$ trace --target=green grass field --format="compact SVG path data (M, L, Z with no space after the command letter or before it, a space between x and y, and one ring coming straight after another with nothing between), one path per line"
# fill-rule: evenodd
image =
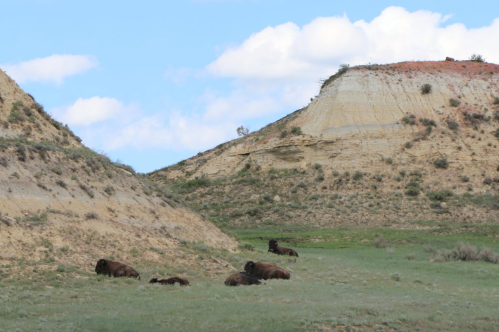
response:
M192 272L189 277L192 287L148 285L148 281L161 267L149 265L134 265L142 274L142 280L108 278L84 272L74 267L58 267L50 271L9 276L9 266L0 267L2 278L0 282L0 331L314 331L499 331L499 264L460 261L430 262L436 250L454 248L460 240L480 247L485 246L499 253L499 227L492 225L452 227L441 225L435 228L418 230L364 229L309 230L302 228L242 230L237 233L242 242L255 247L255 251L245 251L230 255L236 269L241 270L247 260L271 262L291 271L291 281L271 280L260 286L227 287L223 284L226 274L213 279L204 277L202 271ZM296 249L301 256L295 260L266 252L266 241L270 237L294 240L291 244L281 243ZM374 242L381 237L386 240L382 248L375 247ZM30 271L36 268L36 262L31 262L26 269ZM211 251L212 256L221 252ZM174 274L166 269L167 274Z

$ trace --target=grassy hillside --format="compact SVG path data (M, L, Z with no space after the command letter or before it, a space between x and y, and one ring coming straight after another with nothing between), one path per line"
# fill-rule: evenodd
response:
M341 173L336 171L326 173L318 163L307 169L276 170L262 171L250 164L238 174L214 179L204 178L190 180L180 179L168 179L158 174L153 176L154 182L167 186L183 202L226 231L230 232L248 228L259 228L267 226L299 225L324 228L343 226L366 227L389 225L395 227L413 228L424 222L489 223L499 221L499 180L492 180L488 186L489 193L477 192L463 179L456 180L456 188L433 190L429 184L428 175L424 172L401 169L386 175L356 171L353 167L350 171ZM469 186L469 190L461 192L462 186Z

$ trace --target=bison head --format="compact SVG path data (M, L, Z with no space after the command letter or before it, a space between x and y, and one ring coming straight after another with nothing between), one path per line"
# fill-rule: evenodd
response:
M152 278L149 283L157 283L158 282L158 278Z
M248 261L245 266L244 269L248 274L253 275L255 267L255 263L252 261Z
M273 239L271 239L268 244L269 246L269 250L267 251L272 252L277 248L278 244L277 240Z
M98 274L102 274L106 273L106 269L105 271L107 265L107 261L104 259L100 259L97 263L95 268L95 272Z

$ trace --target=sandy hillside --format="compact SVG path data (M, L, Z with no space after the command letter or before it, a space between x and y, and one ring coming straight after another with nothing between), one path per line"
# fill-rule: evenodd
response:
M69 128L52 119L33 98L25 93L4 72L0 70L0 265L21 259L30 260L44 259L53 262L68 262L89 266L99 258L112 256L123 260L140 258L151 261L169 261L173 264L176 257L181 255L182 244L196 242L218 248L235 249L236 242L213 225L185 206L166 189L151 182L144 176L136 174L131 167L110 161L107 157L96 153L85 147Z

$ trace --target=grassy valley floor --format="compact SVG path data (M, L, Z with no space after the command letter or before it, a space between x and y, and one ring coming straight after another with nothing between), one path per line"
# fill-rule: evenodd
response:
M305 331L499 331L498 301L499 297L499 265L481 260L473 262L452 260L452 251L462 240L468 244L465 248L472 254L486 247L495 253L499 252L499 231L497 225L449 226L434 224L406 231L385 228L317 230L294 227L236 231L243 250L236 254L195 244L185 249L197 255L200 262L216 259L227 261L234 266L234 272L242 270L244 263L249 260L274 263L291 271L291 280L271 280L260 286L226 287L223 282L230 273L223 272L209 276L201 269L195 271L152 265L141 265L140 260L134 265L141 273L142 280L110 278L99 276L77 267L56 265L42 270L36 262L22 262L23 268L19 271L17 262L1 265L0 296L0 331ZM266 252L266 242L271 236L286 240L281 245L295 248L301 256L295 260ZM148 281L152 276L186 276L191 283L190 287L149 285ZM442 256L451 259L442 262Z

